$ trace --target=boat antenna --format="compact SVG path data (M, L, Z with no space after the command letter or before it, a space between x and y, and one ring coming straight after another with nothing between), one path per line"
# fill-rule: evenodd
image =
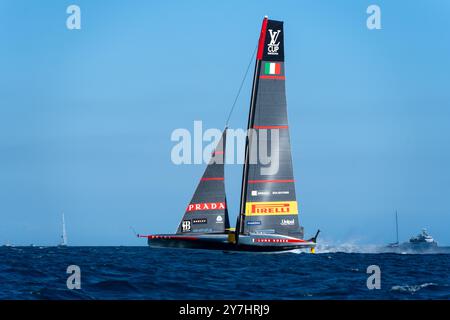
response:
M229 123L229 121L234 110L236 104L239 97L246 78L249 71L251 65L254 59L258 46L259 45L257 45L254 50L250 60L247 67L246 71L242 80L231 108L227 118L225 127L227 128Z

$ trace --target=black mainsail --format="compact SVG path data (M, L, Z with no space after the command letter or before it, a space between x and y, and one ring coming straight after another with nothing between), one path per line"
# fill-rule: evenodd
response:
M177 234L202 233L225 233L226 229L229 229L229 221L224 180L224 170L226 139L226 133L227 129L225 129L222 136L213 152L208 165L200 181L180 223L177 230Z
M287 114L285 86L284 43L283 22L265 18L262 25L255 68L248 124L248 132L243 173L240 212L237 228L238 234L262 233L267 234L278 234L303 238L303 232L298 220L298 211L292 165L290 141ZM268 145L275 154L271 154L272 161L277 161L272 170L262 164L260 151L262 145Z

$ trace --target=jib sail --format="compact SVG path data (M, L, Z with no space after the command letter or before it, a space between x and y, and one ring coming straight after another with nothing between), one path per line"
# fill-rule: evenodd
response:
M260 233L273 233L303 238L303 232L298 220L298 207L296 199L294 179L292 165L290 140L286 105L285 82L284 45L283 22L265 18L262 25L255 68L248 124L249 133L246 146L241 195L240 214L238 219L237 230L239 234ZM262 161L264 144L265 149L272 152L269 166Z
M225 192L224 177L225 148L226 142L226 129L225 129L220 140L213 153L208 165L184 214L177 231L178 234L195 233L224 233L229 227L229 222L227 204Z

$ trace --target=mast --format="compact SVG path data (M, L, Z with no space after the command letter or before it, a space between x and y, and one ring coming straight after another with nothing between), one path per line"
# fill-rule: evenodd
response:
M241 190L240 209L236 227L236 244L239 240L239 235L243 229L242 224L244 220L245 208L245 204L247 196L247 188L246 188L248 180L249 158L249 129L253 128L256 101L256 97L257 89L259 81L258 80L260 73L260 69L261 59L267 25L268 17L265 15L262 25L258 46L257 58L256 60L253 79L252 90L250 104L250 108L248 120L244 162L242 180Z
M62 245L65 246L67 245L67 238L65 222L65 217L63 212L62 215L62 237L61 235L62 241Z

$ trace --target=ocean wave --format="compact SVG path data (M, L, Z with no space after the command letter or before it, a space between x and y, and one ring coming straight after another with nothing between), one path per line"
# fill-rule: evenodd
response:
M450 247L446 247L432 248L425 250L418 250L406 248L407 249L393 249L383 245L373 244L362 244L355 240L343 242L336 242L325 240L321 240L323 241L319 241L316 247L316 253L350 253L373 254L380 254L385 253L406 255L415 254L450 254Z
M125 280L102 280L104 281L99 281L90 286L93 287L91 288L107 291L124 292L122 293L138 292L138 289L133 285L129 282Z
M434 283L423 283L425 284L415 285L399 285L393 286L391 287L391 291L393 291L404 292L413 294L424 288L426 288L432 286L438 286L438 284Z
M146 247L127 247L121 248L107 247L87 248L69 247L64 250L49 248L42 250L27 248L19 255L8 249L0 249L0 282L2 287L0 299L191 299L374 299L449 299L450 284L447 278L450 260L450 255L431 255L363 254L367 252L373 253L372 246L360 246L357 242L327 243L322 240L316 254L246 254L242 253L228 254L203 250L160 249L156 250ZM366 289L367 265L379 264L382 271L382 289L375 292ZM77 264L81 270L81 290L69 290L65 284L69 276L66 272L67 266ZM293 253L304 253L298 249Z

